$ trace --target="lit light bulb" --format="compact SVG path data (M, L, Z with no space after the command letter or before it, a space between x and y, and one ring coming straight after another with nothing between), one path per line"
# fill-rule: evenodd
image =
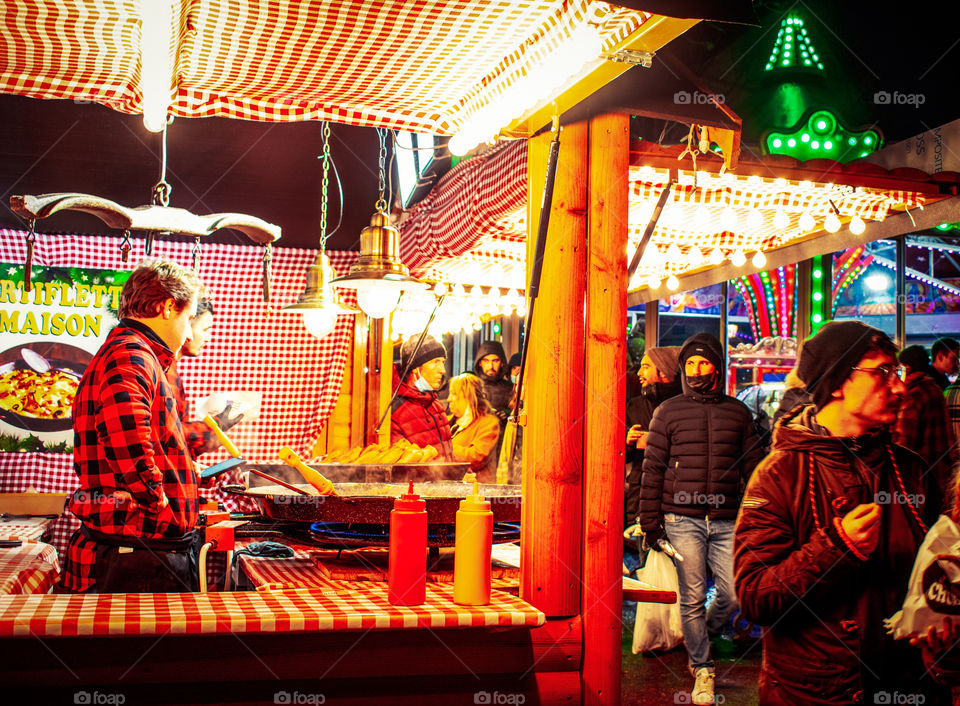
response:
M661 278L657 275L653 274L648 277L647 285L651 289L658 289L661 285Z
M816 225L816 221L810 213L805 212L801 215L798 224L801 231L811 231L815 229Z
M336 325L337 315L333 310L327 309L303 309L303 322L308 331L317 338L321 339L332 333Z
M678 289L679 285L679 280L674 274L670 274L666 281L666 285L670 291L674 291Z
M789 227L790 223L790 219L786 212L781 209L777 209L774 215L773 222L774 227L779 230L783 230Z
M688 259L691 264L695 266L701 266L703 263L704 256L698 245L694 244L690 249L688 255Z
M678 245L673 241L668 247L666 253L666 258L667 262L672 263L676 263L680 261L682 257L682 255Z
M383 318L395 310L399 302L402 290L384 281L380 281L362 285L357 287L357 301L360 308L370 318L378 319Z
M826 217L824 221L824 227L827 232L835 233L841 228L841 223L836 214L831 211Z
M433 289L434 294L438 297L446 295L448 293L448 289L445 283L441 282L437 282L434 286Z
M749 228L753 230L761 228L764 221L762 213L757 208L753 208L749 210L746 220L746 223Z
M759 268L763 268L766 264L767 260L764 254L761 250L758 250L752 259L753 266Z
M453 285L450 291L451 295L457 298L462 298L466 296L465 290L462 284L458 282Z
M731 258L731 262L738 267L742 267L746 262L746 256L742 250L738 249Z
M737 216L733 208L727 207L722 212L720 221L722 229L726 231L735 231L737 226Z
M850 232L856 235L862 234L865 230L865 223L862 218L857 215L850 220L849 224L849 228Z
M724 258L723 253L719 247L715 247L711 252L709 258L710 264L715 265L719 265L723 262Z

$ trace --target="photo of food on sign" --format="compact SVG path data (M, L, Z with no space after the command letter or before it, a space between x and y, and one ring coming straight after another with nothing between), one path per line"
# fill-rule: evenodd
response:
M120 291L129 275L129 271L71 267L32 266L30 291L24 286L24 270L21 263L0 263L0 452L67 452L73 443L72 405L81 378L89 362L116 323Z
M0 354L0 419L11 425L30 431L55 431L69 429L73 423L71 409L80 378L92 356L89 352L71 345L62 343L35 342L10 348Z

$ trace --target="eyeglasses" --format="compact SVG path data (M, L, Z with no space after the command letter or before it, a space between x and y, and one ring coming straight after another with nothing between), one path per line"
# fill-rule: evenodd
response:
M906 375L906 368L903 366L887 366L889 365L871 368L853 367L852 370L865 372L881 376L886 382L890 383L897 379L903 380Z

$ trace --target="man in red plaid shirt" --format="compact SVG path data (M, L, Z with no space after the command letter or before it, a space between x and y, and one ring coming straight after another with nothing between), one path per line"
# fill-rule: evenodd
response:
M166 374L175 352L186 342L201 285L195 274L173 263L158 261L138 265L120 294L119 321L89 365L81 381L74 403L74 465L81 482L68 507L83 523L69 543L64 564L63 589L75 592L167 592L195 590L198 505L197 474L185 439L175 399Z

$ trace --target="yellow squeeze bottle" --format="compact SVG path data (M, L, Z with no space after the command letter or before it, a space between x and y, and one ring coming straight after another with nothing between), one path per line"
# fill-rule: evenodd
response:
M473 493L461 501L455 520L454 603L464 605L486 605L490 603L491 580L491 559L493 524L493 515L489 503L479 493L476 481L473 487Z

